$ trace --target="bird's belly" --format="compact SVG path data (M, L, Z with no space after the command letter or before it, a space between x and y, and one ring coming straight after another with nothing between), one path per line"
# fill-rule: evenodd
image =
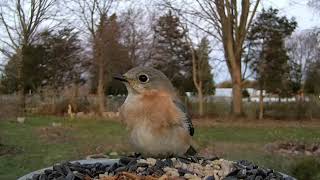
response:
M186 134L184 129L180 127L173 127L165 129L158 131L147 126L140 125L136 127L131 130L131 142L136 151L144 154L153 156L170 155L181 155L185 153L189 147L190 143L188 139L188 134Z

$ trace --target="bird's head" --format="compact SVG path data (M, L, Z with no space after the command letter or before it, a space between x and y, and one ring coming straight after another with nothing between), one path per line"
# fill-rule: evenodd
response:
M114 76L115 79L121 81L125 84L129 94L131 93L136 94L141 94L141 93L153 90L163 91L168 93L172 93L174 92L174 88L169 79L160 71L150 67L136 67L131 69L127 72L125 74L121 75Z

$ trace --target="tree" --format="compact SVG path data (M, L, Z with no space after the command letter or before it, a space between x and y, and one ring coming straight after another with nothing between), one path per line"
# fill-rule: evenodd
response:
M133 66L131 63L128 56L128 51L126 47L121 43L121 31L120 26L117 20L117 16L114 14L111 16L102 18L97 31L96 36L94 47L95 61L92 68L92 81L93 89L98 88L98 92L103 91L103 94L115 94L120 93L125 91L125 87L112 79L111 75L118 73L124 73ZM115 88L121 89L121 91L116 90Z
M23 75L22 71L25 58L24 49L27 49L32 43L35 39L38 29L45 21L49 19L53 12L54 7L56 0L9 0L11 1L2 2L0 10L0 25L3 31L6 35L6 37L1 38L1 42L6 46L0 48L0 52L6 56L10 58L15 55L16 68L15 72L16 74L17 84L20 100L20 105L21 113L23 113L25 104L24 87Z
M320 8L320 0L309 0L308 3L309 6L315 9L319 10Z
M175 16L170 11L164 15L159 18L156 25L154 29L155 33L154 38L154 45L150 63L157 69L162 70L173 83L178 90L182 94L187 91L192 91L191 89L187 89L188 85L188 82L192 82L192 59L191 50L190 46L186 43L185 39L186 33L181 25L179 18Z
M83 71L83 66L85 61L81 58L81 53L82 49L78 37L78 33L73 31L73 29L65 28L56 32L47 30L40 33L37 42L22 49L24 55L24 59L22 68L23 86L24 93L31 91L36 91L43 87L49 87L57 91L73 83L79 83L81 74ZM2 80L3 88L3 92L8 93L12 93L18 91L17 69L17 57L15 54L8 62L5 67L4 76Z
M96 79L97 85L96 92L98 95L98 99L99 113L101 116L104 111L106 102L105 94L106 78L105 80L107 70L105 69L106 67L103 56L105 49L103 49L104 46L102 42L101 35L99 38L99 34L101 34L106 30L103 28L106 28L105 23L108 17L110 9L114 6L115 0L73 0L71 5L71 11L77 15L84 26L85 27L81 29L86 29L87 35L88 33L92 41L91 45L92 51L92 63L94 70L97 74Z
M41 86L49 86L54 89L58 90L72 84L73 83L78 84L84 80L81 76L87 66L87 61L84 57L82 52L83 50L79 37L79 33L73 28L66 27L56 32L47 30L41 33L41 40L40 45L42 45L46 51L44 59L45 59L43 66L45 66L44 78L45 80Z
M320 55L319 39L318 38L320 32L316 29L311 29L313 30L307 30L297 33L293 35L287 40L286 45L290 59L290 63L293 68L293 71L291 71L291 78L294 83L296 87L302 93L304 92L304 83L306 79L306 75L310 64L317 61L319 59Z
M319 95L320 93L320 84L316 82L318 82L320 78L320 60L318 60L318 61L310 63L307 71L305 85L305 89L306 93L310 94Z
M254 22L249 33L248 38L249 43L248 47L253 48L249 51L248 49L250 61L252 70L255 72L256 78L258 82L260 91L259 106L259 119L263 119L263 90L266 90L267 92L276 93L280 95L287 95L289 91L290 77L290 70L289 57L286 50L285 45L285 38L291 35L298 23L293 19L289 20L284 16L280 17L277 9L270 8L267 10L263 9Z
M209 60L210 48L208 39L205 37L201 39L201 41L196 50L194 50L193 61L193 78L194 84L197 90L199 105L199 115L202 116L204 112L203 111L203 104L204 99L203 95L215 94L214 93L215 89L214 85L213 76L211 73L211 68L209 64Z
M120 15L121 35L122 43L128 50L128 55L130 62L133 66L137 66L142 65L149 60L149 50L150 50L153 33L151 27L148 21L150 21L146 16L146 11L140 8L132 8L132 7Z
M225 59L232 81L232 92L233 96L232 107L232 111L233 115L238 116L243 114L242 101L242 65L242 58L244 42L248 31L259 4L260 0L252 1L254 0L197 0L194 2L183 1L176 4L183 4L185 7L179 8L175 5L173 0L166 0L165 5L179 14L187 22L202 30L222 42L224 50Z

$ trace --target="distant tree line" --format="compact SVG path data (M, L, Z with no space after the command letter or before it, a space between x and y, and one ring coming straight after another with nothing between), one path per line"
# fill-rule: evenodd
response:
M3 41L1 51L5 55L7 63L3 65L3 70L0 76L0 91L7 94L18 93L21 98L21 109L24 105L25 94L36 93L48 88L55 91L58 97L60 91L75 84L80 85L86 83L90 85L91 93L99 95L99 113L105 112L106 99L104 95L113 94L122 94L126 93L125 87L120 83L112 79L112 75L126 72L132 67L141 65L154 67L164 72L170 79L182 96L186 92L196 92L192 79L192 47L186 42L187 36L179 17L168 11L162 15L153 18L145 31L141 26L143 16L139 9L129 8L125 11L116 13L113 8L118 2L111 0L71 1L72 7L68 13L75 13L83 25L80 30L71 25L62 25L58 23L50 27L41 26L44 22L52 20L57 11L58 2L53 0L42 1L38 0L26 1L15 0L2 4L1 20L3 29L7 38ZM210 46L205 37L195 50L197 62L201 63L201 82L203 86L200 93L207 94L213 94L215 89L212 73L212 68L209 63ZM22 20L14 24L9 21L14 18ZM36 17L37 12L43 17Z
M100 115L105 111L106 101L105 96L111 94L122 94L126 93L125 87L112 79L112 74L123 73L135 66L151 66L160 70L166 74L183 97L187 91L198 95L199 101L199 114L203 115L204 96L215 94L215 85L213 77L212 59L216 54L212 51L214 42L219 42L218 46L222 47L224 55L224 61L231 78L230 83L224 83L232 89L232 114L236 116L243 115L242 100L245 88L252 85L257 88L282 97L287 97L305 93L319 94L319 86L316 80L320 78L319 71L319 29L304 33L295 33L297 22L284 16L279 16L279 10L271 8L257 12L260 1L244 0L220 0L178 1L166 0L147 10L142 7L127 6L123 4L124 10L117 9L119 3L123 2L115 0L73 0L66 2L69 8L61 10L59 0L12 0L1 3L0 16L1 40L0 51L6 63L1 65L0 86L1 93L17 93L20 98L20 104L23 113L25 95L30 92L40 92L44 89L53 89L58 97L60 91L69 86L85 84L89 85L91 93L97 95L99 100L98 104ZM65 23L68 19L58 20L58 15L70 15L69 23ZM245 73L249 73L255 81L250 84ZM194 31L199 32L200 36L194 36ZM262 93L259 101L264 102ZM160 6L164 11L156 11ZM310 1L310 4L317 3L319 1ZM261 113L263 108L261 103Z

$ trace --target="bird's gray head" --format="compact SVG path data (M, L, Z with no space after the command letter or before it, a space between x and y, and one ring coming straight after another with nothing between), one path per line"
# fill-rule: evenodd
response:
M136 67L129 70L129 71L122 75L116 76L114 78L121 81L125 84L129 94L131 93L135 94L139 94L147 91L154 90L164 91L168 93L174 93L174 88L169 79L160 71L150 67Z

